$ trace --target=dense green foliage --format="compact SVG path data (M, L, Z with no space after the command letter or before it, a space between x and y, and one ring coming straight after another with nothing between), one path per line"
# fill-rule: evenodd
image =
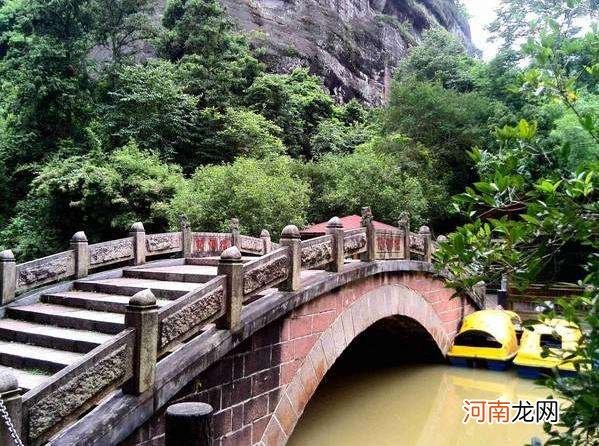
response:
M493 166L494 161L540 145L543 150L528 158L530 166L539 166L539 157L546 156L563 171L596 157L596 147L573 110L540 97L530 99L517 92L522 83L521 53L505 51L488 64L472 58L455 38L440 28L425 32L422 41L398 67L388 105L369 109L355 101L339 106L324 89L321 80L302 68L283 74L270 73L259 60L260 48L253 49L216 0L168 0L162 24L152 24L153 2L146 0L62 0L40 1L7 0L0 3L0 237L0 246L13 248L21 260L64 248L71 233L84 228L92 240L119 237L136 218L159 231L177 226L177 213L187 212L193 225L206 230L224 228L229 217L238 216L244 229L256 234L264 227L276 231L290 221L301 225L328 219L333 214L352 214L371 204L377 219L393 224L404 210L410 213L414 225L429 221L436 232L450 229L463 218L448 205L450 195L458 193ZM523 118L536 125L535 144L522 143L503 135ZM591 37L568 49L570 58L581 67L596 55L596 43ZM585 115L596 111L596 90L588 88L581 97L579 110ZM479 146L484 160L476 164L466 153ZM148 173L130 171L137 164ZM586 86L594 77L585 73ZM529 91L535 79L525 81Z
M455 208L470 220L451 233L435 254L440 267L452 272L454 287L459 290L472 288L480 280L496 283L506 273L514 286L525 289L531 282L569 281L584 287L584 296L558 299L536 323L550 324L551 318L560 317L580 326L584 332L581 341L572 351L546 350L544 354L557 356L560 360L574 362L577 374L571 377L560 376L558 371L541 381L568 404L562 405L560 424L546 424L547 445L599 445L599 433L599 264L597 254L599 250L599 203L597 196L599 165L599 112L597 108L599 71L596 23L586 35L575 28L573 19L590 12L589 2L569 0L518 2L508 0L503 2L497 21L492 28L503 37L529 36L520 53L515 55L518 60L528 57L528 65L518 76L519 86L511 91L533 106L527 108L526 114L560 103L561 114L542 125L522 119L517 125L498 128L494 133L499 142L496 149L475 149L470 152L480 178L454 199Z
M240 230L246 233L260 234L261 229L266 229L278 235L285 225L292 223L302 227L308 221L306 212L310 196L310 187L308 182L299 177L294 168L294 161L284 155L260 160L251 158L239 157L231 164L201 167L175 196L170 206L169 213L173 226L178 221L179 215L186 214L192 226L227 231L230 219L236 216L240 221Z

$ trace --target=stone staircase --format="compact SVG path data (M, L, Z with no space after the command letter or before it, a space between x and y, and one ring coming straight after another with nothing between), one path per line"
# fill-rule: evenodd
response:
M209 258L188 259L185 264L173 266L146 266L124 268L122 277L97 280L82 279L74 281L72 290L63 292L43 294L37 303L7 308L5 316L0 322L0 370L8 370L16 376L20 387L29 390L43 383L53 374L70 365L101 344L109 340L124 328L124 314L131 295L150 288L158 300L158 305L163 306L195 289L199 288L217 275L218 256Z

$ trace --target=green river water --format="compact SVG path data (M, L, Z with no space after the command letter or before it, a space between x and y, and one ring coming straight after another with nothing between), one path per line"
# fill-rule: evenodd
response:
M427 364L423 365L404 365L354 372L344 370L331 372L320 385L297 425L288 444L292 446L455 446L488 446L525 445L534 436L543 437L541 424L478 424L472 421L463 425L464 412L462 408L464 399L508 400L515 403L520 399L534 401L547 398L548 390L538 386L532 381L519 378L514 371L498 372L476 369L455 368L447 365Z

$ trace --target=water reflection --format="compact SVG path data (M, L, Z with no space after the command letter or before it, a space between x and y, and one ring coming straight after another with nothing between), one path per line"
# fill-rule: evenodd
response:
M444 365L427 364L423 365L405 365L353 372L344 369L333 370L325 379L317 391L300 420L289 442L290 446L345 446L360 445L469 446L524 445L535 435L542 437L542 425L529 425L521 423L502 425L479 425L473 422L462 424L464 414L462 407L463 399L500 399L516 402L520 399L533 401L547 397L549 390L536 386L533 381L519 379L514 371L502 372L456 368Z

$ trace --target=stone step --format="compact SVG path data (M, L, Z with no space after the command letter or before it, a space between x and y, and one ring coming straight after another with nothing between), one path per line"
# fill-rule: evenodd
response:
M87 353L104 342L110 339L111 335L90 331L70 329L7 318L0 320L0 340L21 342L35 345L43 347L56 348L63 350L80 353Z
M220 256L209 256L207 257L194 257L186 258L185 261L186 265L193 265L210 266L217 267L220 259ZM256 259L260 257L252 256L242 256L242 262L246 263L248 262Z
M21 369L3 366L0 366L0 372L7 372L11 374L16 377L19 387L23 389L28 390L32 389L42 384L47 381L50 377L50 375L44 373L43 371L34 369Z
M125 268L123 271L123 277L167 281L186 282L197 283L204 283L213 279L217 274L217 268L213 266L203 265L178 265L176 266L155 267L147 268Z
M104 312L121 313L125 313L130 296L114 294L109 294L84 291L70 291L68 292L47 294L42 296L42 302ZM163 306L171 301L161 299L157 301L158 306Z
M165 299L174 300L184 295L193 290L201 287L203 285L196 283L190 283L174 281L166 281L130 278L123 277L118 278L99 280L77 280L74 285L76 290L112 294L131 296L142 290L149 289L153 292L157 299Z
M22 369L26 368L33 369L38 369L49 372L55 373L81 358L84 354L80 353L70 352L16 342L12 342L0 341L0 365Z
M118 334L124 327L124 315L116 313L95 311L45 303L36 303L34 304L17 307L7 308L6 312L9 318L44 324L54 325L65 328L69 328L99 332L109 334Z

